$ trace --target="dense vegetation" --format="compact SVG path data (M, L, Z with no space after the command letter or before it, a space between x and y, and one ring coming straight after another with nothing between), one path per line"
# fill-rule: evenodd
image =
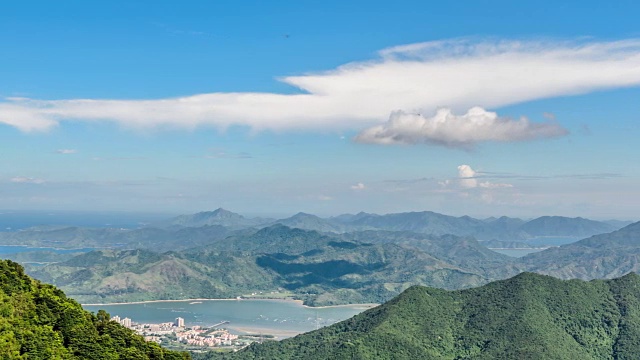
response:
M27 276L20 265L8 260L0 260L0 359L23 359L46 360L69 359L102 359L106 360L131 359L177 360L190 358L188 354L165 350L156 344L147 342L140 336L110 320L109 314L103 311L93 314L83 310L77 302L66 297L62 291L50 285L42 283Z
M223 355L209 354L211 359L450 359L618 359L640 359L640 276L632 274L613 280L596 280L589 282L578 280L563 281L551 277L529 273L523 273L510 279L491 283L479 288L457 291L449 291L418 286L410 288L389 302L335 325L278 342L255 343L239 353Z

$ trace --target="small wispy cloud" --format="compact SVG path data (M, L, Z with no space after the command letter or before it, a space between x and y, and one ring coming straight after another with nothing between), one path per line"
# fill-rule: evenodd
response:
M114 160L112 161L131 160L143 160L148 159L147 157L143 156L118 156L114 157L92 157L91 160L96 161L109 161Z
M167 24L155 22L151 24L164 30L168 33L175 36L183 35L187 36L202 37L213 37L213 34L209 32L199 30L179 28L176 28Z
M254 157L250 154L246 152L234 153L229 153L222 151L214 153L203 156L203 158L210 159L250 159Z
M75 149L57 149L55 152L55 153L60 154L73 154L77 153L77 150Z
M486 189L484 190L507 188L512 188L513 184L505 183L491 182L487 180L481 181L483 177L482 173L475 170L469 165L464 164L457 167L458 173L458 177L454 179L449 179L439 182L440 185L445 188L457 188L463 191L463 194L468 195L465 191L475 189Z
M361 182L355 184L350 187L353 190L357 190L355 191L364 190L366 188L365 184Z
M41 184L45 183L45 180L37 178L20 176L16 176L18 177L12 177L9 181L13 183L30 184Z
M394 179L384 180L385 183L406 184L412 184L426 182L437 182L438 180L437 178L431 177L421 177L423 178L407 179Z

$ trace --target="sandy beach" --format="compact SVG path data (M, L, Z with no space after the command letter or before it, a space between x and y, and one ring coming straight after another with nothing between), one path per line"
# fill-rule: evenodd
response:
M216 299L212 298L213 299L203 298L197 298L193 299L189 299L169 300L151 300L145 301L125 302L103 303L96 303L80 304L83 306L104 306L121 305L144 304L156 303L171 302L189 302L200 301L198 302L207 301L243 301L233 298L220 298ZM282 301L291 301L289 300L283 300L279 299Z

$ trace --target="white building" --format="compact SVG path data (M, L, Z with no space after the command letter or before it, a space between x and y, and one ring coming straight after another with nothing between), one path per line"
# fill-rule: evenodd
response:
M175 319L175 323L173 324L177 327L179 327L183 328L185 326L184 321L184 319L180 317L179 317Z

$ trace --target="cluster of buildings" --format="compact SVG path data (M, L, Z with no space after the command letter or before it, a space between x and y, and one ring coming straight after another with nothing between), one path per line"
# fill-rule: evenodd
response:
M230 346L237 345L238 336L230 333L224 329L211 331L196 326L190 329L179 332L176 332L177 341L187 345L204 347L225 346Z
M174 345L182 344L188 346L206 347L227 346L239 346L246 345L243 341L239 341L238 336L230 333L225 329L208 328L197 326L186 328L184 318L178 317L174 322L170 322L155 324L143 324L133 323L130 318L122 318L114 315L111 319L145 337L145 340L170 345L174 342ZM224 324L228 322L222 322L216 325Z
M115 321L124 326L124 327L131 328L132 324L132 320L130 318L126 317L122 319L118 316L117 315L111 318L112 321Z

